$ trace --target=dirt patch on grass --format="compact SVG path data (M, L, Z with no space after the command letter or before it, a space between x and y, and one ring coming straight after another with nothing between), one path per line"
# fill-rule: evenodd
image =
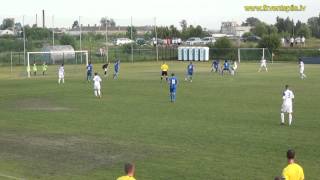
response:
M26 110L45 111L64 111L71 110L71 108L66 107L62 107L57 105L51 101L45 98L27 98L29 99L24 99L18 100L12 103L12 105L15 109Z
M122 162L132 161L143 158L148 155L150 151L145 148L135 145L116 143L109 139L105 139L93 137L84 137L61 135L21 135L4 133L0 133L0 160L5 160L16 161L23 165L30 174L28 176L36 177L50 175L72 175L84 173L97 168L107 168L117 163Z

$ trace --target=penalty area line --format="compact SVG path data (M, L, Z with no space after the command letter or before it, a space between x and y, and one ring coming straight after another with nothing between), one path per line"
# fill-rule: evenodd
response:
M9 178L7 179L21 180L27 180L24 178L20 178L8 175L1 173L0 172L0 177Z

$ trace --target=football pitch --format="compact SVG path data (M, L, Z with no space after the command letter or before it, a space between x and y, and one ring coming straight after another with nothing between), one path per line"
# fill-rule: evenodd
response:
M38 71L38 76L27 79L24 74L25 67L14 67L11 73L9 67L0 67L0 179L77 179L82 180L101 179L112 180L123 174L123 163L132 162L136 164L136 180L199 180L203 179L218 180L268 180L280 175L282 170L286 165L286 151L290 148L295 149L297 162L304 168L306 179L319 179L320 159L320 94L320 65L306 65L307 80L300 80L298 72L298 63L279 63L269 64L269 72L258 72L259 63L241 63L238 67L238 73L234 76L227 75L223 76L210 72L210 62L197 63L193 83L184 81L187 62L168 62L170 72L175 72L179 80L176 103L170 103L168 85L164 82L160 82L160 62L146 62L142 63L122 63L118 80L112 80L113 67L108 78L103 77L102 88L103 98L99 99L94 97L92 84L85 81L85 67L81 65L65 65L65 84L57 85L57 66L49 66L48 75L44 77ZM287 83L295 94L293 126L280 126L280 108L282 101L282 91ZM102 74L101 64L94 64L94 70ZM41 70L40 64L37 70Z

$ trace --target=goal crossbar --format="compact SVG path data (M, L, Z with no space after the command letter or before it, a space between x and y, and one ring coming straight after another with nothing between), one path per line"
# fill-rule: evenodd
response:
M28 77L29 79L31 75L30 72L31 74L30 68L31 70L30 65L30 55L33 54L54 54L69 53L84 53L86 57L85 56L86 61L86 65L88 65L88 51L86 50L80 50L76 51L41 51L35 52L37 51L27 52L27 65L28 73L27 71Z

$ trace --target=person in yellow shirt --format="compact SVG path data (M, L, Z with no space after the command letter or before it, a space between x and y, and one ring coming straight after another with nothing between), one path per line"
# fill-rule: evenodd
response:
M46 63L47 62L44 62L42 67L43 73L43 77L47 71L48 67Z
M117 180L136 180L134 177L135 168L133 164L131 163L126 163L124 167L124 172L125 170L126 175L122 176L117 178Z
M161 66L161 72L162 70L161 75L161 82L163 79L163 77L165 77L167 82L168 78L168 73L169 67L164 61L163 64Z
M304 175L303 168L295 162L295 151L290 149L287 152L288 165L283 169L282 176L283 180L304 180Z

